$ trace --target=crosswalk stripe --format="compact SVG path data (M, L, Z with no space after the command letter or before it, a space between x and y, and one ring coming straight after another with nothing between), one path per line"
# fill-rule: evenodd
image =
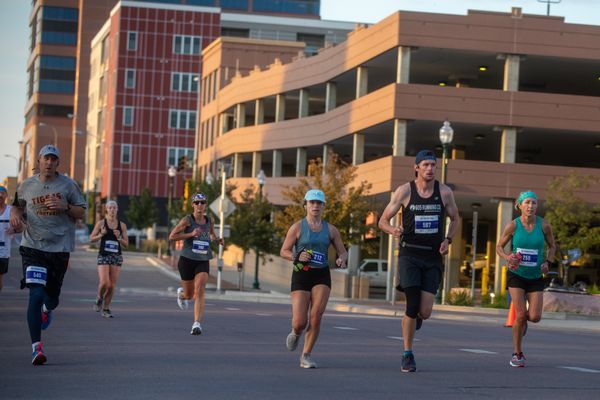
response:
M600 370L597 370L579 367L563 366L558 366L558 368L560 368L575 371L579 372L592 373L600 373Z
M403 340L403 337L397 336L387 336L386 338L394 340L401 340L399 341ZM420 341L420 339L416 338L414 338L413 341Z
M471 353L478 354L499 354L496 352L494 352L481 349L466 349L462 348L464 349L458 349L458 350Z
M333 328L343 330L358 330L358 328L348 327L340 326L336 326Z

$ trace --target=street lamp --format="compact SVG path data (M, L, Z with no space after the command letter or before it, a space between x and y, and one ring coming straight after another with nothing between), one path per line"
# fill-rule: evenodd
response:
M4 154L4 157L11 158L13 158L16 162L16 163L17 168L16 173L17 178L19 174L20 164L18 158L16 156L8 154Z
M205 177L205 181L208 185L212 185L214 178L210 170L208 170Z
M442 165L442 183L446 184L447 174L448 150L453 138L454 131L452 127L450 126L450 122L446 120L443 124L439 131L439 138L442 145L443 150Z
M262 169L258 172L257 178L259 186L258 197L258 202L257 206L258 206L260 211L262 199L262 190L265 183L265 174ZM255 251L256 256L255 261L255 272L253 286L254 289L260 289L260 285L258 277L259 269L259 250L257 245Z
M475 265L476 259L477 241L478 219L478 210L481 206L481 203L472 203L471 206L473 211L472 234L472 248L471 281L471 289L470 296L472 304L474 300L475 282L475 278L476 272ZM483 268L482 270L482 276L483 274Z
M54 146L57 147L57 140L58 136L56 128L53 125L47 124L44 122L40 122L39 121L38 126L43 127L48 127L52 128L54 135Z
M177 173L177 169L174 165L170 165L167 172L169 180L168 197L168 201L167 214L168 220L167 222L168 232L170 232L171 224L172 202L174 185L174 179ZM170 254L170 249L171 245L169 243L168 249Z
M444 121L442 126L439 130L439 138L443 148L442 163L441 182L446 185L447 179L447 173L448 151L450 145L452 141L454 132L448 120ZM445 265L443 276L443 285L441 291L438 289L436 296L436 303L439 304L443 301L442 296L445 301L445 295L449 285L448 279L449 277L448 270ZM443 231L445 235L446 224L444 220L443 223ZM447 255L444 260L444 264L447 264Z

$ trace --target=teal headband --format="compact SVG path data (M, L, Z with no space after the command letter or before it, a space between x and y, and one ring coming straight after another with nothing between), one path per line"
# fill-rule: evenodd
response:
M525 191L520 194L517 201L517 204L521 204L524 200L528 198L532 198L536 200L537 202L538 198L537 195L532 191Z

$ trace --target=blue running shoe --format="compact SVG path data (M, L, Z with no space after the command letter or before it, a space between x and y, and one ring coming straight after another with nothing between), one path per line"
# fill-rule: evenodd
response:
M518 353L513 353L513 354L509 363L510 366L513 367L519 368L520 367L525 367L525 357L522 352Z
M32 365L40 365L44 364L47 360L47 359L42 350L42 347L40 342L39 344L35 346L35 348L32 353Z
M404 372L415 372L416 370L416 364L413 353L402 357L402 362L401 371Z
M52 311L50 310L46 310L44 306L43 308L42 311L42 321L41 328L42 330L46 330L48 328L52 321Z

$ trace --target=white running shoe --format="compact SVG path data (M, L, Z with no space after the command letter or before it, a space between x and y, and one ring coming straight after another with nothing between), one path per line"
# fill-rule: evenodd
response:
M288 334L288 335L286 339L286 348L290 351L294 351L297 347L299 340L300 335L295 334L293 330Z
M300 359L300 367L309 369L312 368L317 368L317 363L311 358L310 354L303 354Z
M202 329L201 324L197 321L196 320L193 324L190 334L193 335L201 335L202 333Z
M184 292L184 289L180 287L177 290L177 303L180 309L185 311L189 309L189 300L185 299L182 299L182 296Z

